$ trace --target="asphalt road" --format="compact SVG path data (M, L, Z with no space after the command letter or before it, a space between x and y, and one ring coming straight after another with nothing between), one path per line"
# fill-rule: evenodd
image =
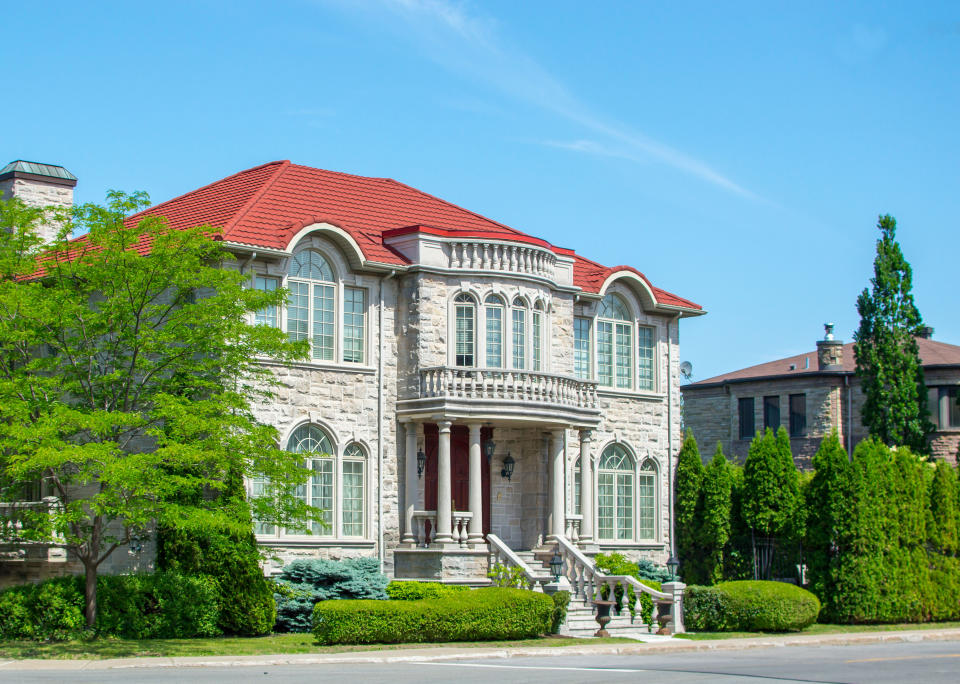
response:
M499 682L523 682L553 684L572 682L691 683L714 682L831 682L880 684L884 682L960 682L960 641L931 641L912 643L894 643L853 646L787 647L639 656L563 656L410 663L309 665L124 669L85 671L20 671L0 670L0 682L189 682L273 683L334 682L341 684L380 682L399 684Z

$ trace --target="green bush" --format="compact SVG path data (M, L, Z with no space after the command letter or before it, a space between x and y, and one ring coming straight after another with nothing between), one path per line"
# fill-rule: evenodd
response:
M646 578L641 571L641 564L632 562L621 554L615 552L610 554L599 553L593 558L597 569L608 575L624 575L634 577L650 588L661 591L661 582ZM629 611L632 619L636 616L636 604L640 603L641 620L644 624L651 625L653 608L653 600L650 595L641 592L638 598L632 586L626 588L626 607ZM612 599L609 598L609 591L606 586L601 588L601 598L615 601L614 610L619 614L624 606L624 589L622 585L617 585ZM650 567L644 564L644 568ZM667 571L666 576L670 576Z
M549 633L555 614L555 601L545 594L525 590L502 588L484 588L436 599L389 602L370 600L347 600L318 602L313 611L313 633L319 644L407 643L432 643L458 641L476 641L527 638Z
M436 582L403 581L394 580L389 583L386 588L386 593L391 600L415 600L439 598L469 590L466 585L449 585Z
M168 571L149 574L102 576L98 579L98 612L96 630L99 635L133 639L205 637L219 635L218 618L219 591L217 582L208 576L186 576Z
M814 594L792 584L777 582L748 580L721 583L712 587L689 586L685 593L684 619L687 629L694 631L798 631L815 622L820 610L820 602Z
M566 619L567 609L571 599L571 594L567 591L556 591L552 596L554 605L551 628L551 633L558 633L561 626Z
M44 641L56 641L76 638L82 635L85 626L82 584L76 577L52 579L42 583L10 587L0 592L0 639L24 639Z
M311 628L311 617L315 605L321 601L345 599L362 599L385 600L389 598L385 590L389 580L379 571L379 561L375 558L357 558L342 561L320 560L298 560L285 567L278 579L279 590L275 596L277 603L277 615L276 630L283 632L309 632Z

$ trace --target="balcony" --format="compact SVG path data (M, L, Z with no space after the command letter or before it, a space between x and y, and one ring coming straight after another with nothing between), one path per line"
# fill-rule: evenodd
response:
M418 398L399 402L398 414L416 419L427 419L439 415L450 420L464 420L468 419L543 424L578 427L593 427L599 422L600 412L597 395L597 383L562 375L539 372L499 369L448 367L444 366L420 369Z

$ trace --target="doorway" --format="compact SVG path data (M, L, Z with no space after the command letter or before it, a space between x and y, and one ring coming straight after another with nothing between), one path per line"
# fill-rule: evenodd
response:
M455 511L469 511L469 427L462 425L452 425L451 430L451 494ZM424 449L426 456L424 501L426 510L437 510L437 473L439 432L436 424L424 424ZM481 487L483 526L483 535L490 533L490 467L481 453ZM492 438L492 427L481 427L481 444Z

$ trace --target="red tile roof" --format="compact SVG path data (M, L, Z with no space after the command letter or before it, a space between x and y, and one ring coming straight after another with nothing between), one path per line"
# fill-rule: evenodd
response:
M146 215L164 216L173 228L180 229L205 224L221 229L223 240L259 247L285 249L300 230L313 223L324 222L337 226L351 235L368 261L403 266L408 260L384 243L384 238L415 229L442 235L508 240L547 247L557 253L574 257L574 284L587 292L598 293L610 274L626 270L636 274L647 283L659 304L702 312L702 306L651 285L642 273L626 266L608 268L505 225L391 179L365 177L302 166L285 161L275 161L243 171L148 209L127 219L133 222Z
M810 352L760 364L692 383L685 387L694 387L702 385L710 385L732 381L760 380L764 378L786 376L801 376L819 372L817 351ZM960 346L950 344L923 338L916 338L923 367L942 366L960 366ZM842 367L834 372L853 373L855 369L855 360L852 342L843 345L842 358Z

